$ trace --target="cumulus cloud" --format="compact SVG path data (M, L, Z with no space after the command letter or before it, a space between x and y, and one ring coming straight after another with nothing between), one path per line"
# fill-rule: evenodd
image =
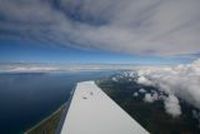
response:
M148 103L152 103L156 101L162 101L164 102L164 106L166 113L172 116L173 117L177 117L181 115L182 114L181 107L179 103L179 102L178 98L174 95L173 94L171 95L166 96L166 95L161 94L155 91L151 92L153 93L145 93L145 95L143 99L143 101Z
M181 115L182 114L181 107L179 103L179 102L178 98L174 95L173 94L171 95L165 96L167 95L159 94L155 91L151 92L153 93L145 93L145 95L143 99L143 101L148 103L152 103L156 101L162 101L164 102L164 106L166 113L172 116L173 117L177 117Z
M119 80L115 77L112 77L112 81L117 82Z
M150 93L146 93L143 100L146 102L151 103L152 103L157 100L158 100L158 94L156 93L155 92L152 96Z
M153 83L149 80L147 80L149 79L143 76L141 76L137 79L137 83L142 84L148 86L152 85Z
M200 1L196 0L170 0L166 1L154 0L152 1L140 0L78 0L5 0L0 0L0 39L10 38L35 40L41 42L64 45L87 49L101 49L119 52L139 54L168 55L186 54L193 53L198 53L200 49L199 41L200 25L199 21L200 19L199 9Z
M136 72L137 72L139 77L145 78L151 81L152 85L159 89L160 91L164 92L169 95L175 95L172 97L168 98L173 100L172 103L178 103L177 101L174 96L178 97L182 99L197 108L200 109L200 60L197 60L193 62L193 63L185 65L180 65L173 67L150 67L138 69ZM166 102L171 102L171 101L167 99L168 101ZM140 84L144 84L142 83L140 82Z
M142 88L141 89L140 88L138 92L142 93L146 93L146 90Z
M135 97L137 97L139 95L138 92L136 92L132 95Z
M180 104L179 106L179 101L177 97L173 95L169 95L169 97L166 97L164 101L164 104L166 112L174 117L180 116L182 114Z

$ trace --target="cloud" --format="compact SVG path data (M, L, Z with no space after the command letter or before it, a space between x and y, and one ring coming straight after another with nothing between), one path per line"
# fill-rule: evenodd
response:
M158 94L156 93L155 92L152 96L150 93L146 93L143 100L146 102L151 103L152 103L157 100L158 100Z
M166 97L164 101L164 104L166 112L174 117L180 116L182 114L181 110L181 106L179 105L179 101L177 97L173 95L169 95L169 97Z
M85 49L99 49L134 54L167 55L190 54L198 53L200 50L200 39L198 35L200 34L200 17L199 10L200 1L194 0L172 0L164 1L156 0L152 1L140 0L100 0L102 1L94 0L33 0L0 0L0 38L2 39L11 38L36 40L45 44L54 44Z
M118 82L118 79L116 77L112 77L112 81L117 82Z
M47 65L31 64L3 64L5 65L0 65L0 73L39 73L52 72L59 71L60 69L59 67Z
M141 89L140 88L138 92L141 93L146 93L146 90L142 88Z
M177 117L181 115L182 114L181 107L179 103L179 102L178 98L174 95L173 94L171 95L163 95L162 92L158 92L160 93L156 92L158 91L152 90L152 93L145 93L143 100L145 102L150 103L154 103L156 101L163 101L164 106L166 113L172 116L173 117ZM136 91L137 95L137 97L134 92L134 94L135 98L136 96L137 98L138 94Z
M137 79L137 83L142 84L148 86L152 85L153 83L149 80L143 76L141 76Z
M18 67L14 68L8 71L11 72L46 72L55 71L58 69L51 67Z
M95 71L116 70L126 70L130 68L130 66L122 65L118 64L120 65L99 64L37 64L19 63L15 63L11 64L0 64L0 73L24 73L45 72L76 72L91 71ZM113 77L114 80L118 81L119 78L117 77ZM133 65L132 67L134 67Z
M181 115L182 114L181 107L179 103L179 102L178 98L174 95L173 94L171 95L163 95L162 92L158 93L158 92L153 90L152 93L145 93L145 95L143 99L143 101L148 103L152 103L156 101L162 101L164 102L164 106L166 113L172 116L173 117L177 117Z
M137 97L139 95L138 92L136 92L132 95L135 97Z
M151 85L159 89L161 91L166 93L164 94L172 95L176 96L180 98L197 108L200 109L200 60L196 60L191 64L184 65L180 65L173 67L151 67L141 68L136 71L140 80L140 77L148 79L152 84ZM145 81L142 83L139 84L146 84ZM173 96L172 99L174 99L175 100Z

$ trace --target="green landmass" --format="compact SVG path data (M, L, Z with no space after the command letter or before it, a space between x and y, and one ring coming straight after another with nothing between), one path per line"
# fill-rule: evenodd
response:
M55 134L56 131L61 118L64 111L65 107L63 104L61 107L48 117L43 120L37 124L33 127L27 130L24 134Z

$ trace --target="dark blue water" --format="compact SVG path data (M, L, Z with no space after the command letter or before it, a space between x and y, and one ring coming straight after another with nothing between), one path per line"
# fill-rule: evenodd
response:
M108 76L114 72L109 72L103 71L105 72L96 72L62 73L41 73L7 74L0 74L0 134L18 134L22 133L29 128L49 115L53 112L62 104L67 101L70 94L70 92L78 81L92 80Z

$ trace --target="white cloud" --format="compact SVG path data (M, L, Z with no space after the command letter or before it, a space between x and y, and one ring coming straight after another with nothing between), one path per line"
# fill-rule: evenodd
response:
M20 72L24 73L23 72L58 72L73 72L94 71L111 70L125 70L130 68L130 66L122 65L118 65L100 64L31 64L21 63L19 64L0 64L0 72L13 72L13 73L17 72L21 73ZM113 77L113 80L117 80L120 78L116 77L117 78ZM134 67L133 65L132 67Z
M138 92L142 93L146 93L146 90L142 88L141 89L140 88Z
M138 92L136 92L132 95L135 97L137 97L139 95Z
M1 65L0 68L0 72L15 73L33 73L48 72L54 72L59 70L59 68L55 66L43 65L39 65L23 64L25 65L21 64L14 64L10 65Z
M166 112L174 117L180 116L182 114L180 104L179 106L179 101L177 97L173 95L169 95L169 96L165 98L164 103Z
M149 93L146 93L143 99L143 101L148 103L152 103L159 100L162 101L160 100L164 101L164 106L166 113L172 116L173 117L177 117L181 115L182 114L181 107L179 104L179 101L177 97L173 95L171 95L167 96L158 94L156 91L153 91L153 94Z
M153 83L149 80L147 80L149 79L143 76L141 76L137 79L137 83L142 84L148 86L152 85Z
M174 95L182 99L191 104L199 109L200 109L200 60L195 60L192 64L184 65L180 65L173 67L153 67L141 68L137 70L138 75L143 79L145 78L149 80L152 84L153 86L157 87L160 91L164 91L165 93L170 95Z
M112 81L117 82L119 80L115 77L112 77Z
M165 55L172 55L194 53L198 53L200 50L199 39L200 29L200 22L199 24L200 17L199 10L200 1L196 0L170 0L166 1L154 0L153 1L139 0L89 0L74 1L64 0L59 1L57 0L51 1L53 0L17 0L0 0L0 13L3 19L0 22L0 29L2 32L0 38L9 38L13 37L31 39L43 42L49 42L55 44L59 44L86 49L90 49L94 48L107 50L127 53L142 54Z
M155 92L152 96L150 93L146 93L143 100L146 102L151 103L152 103L157 100L158 100L158 94L156 93Z

